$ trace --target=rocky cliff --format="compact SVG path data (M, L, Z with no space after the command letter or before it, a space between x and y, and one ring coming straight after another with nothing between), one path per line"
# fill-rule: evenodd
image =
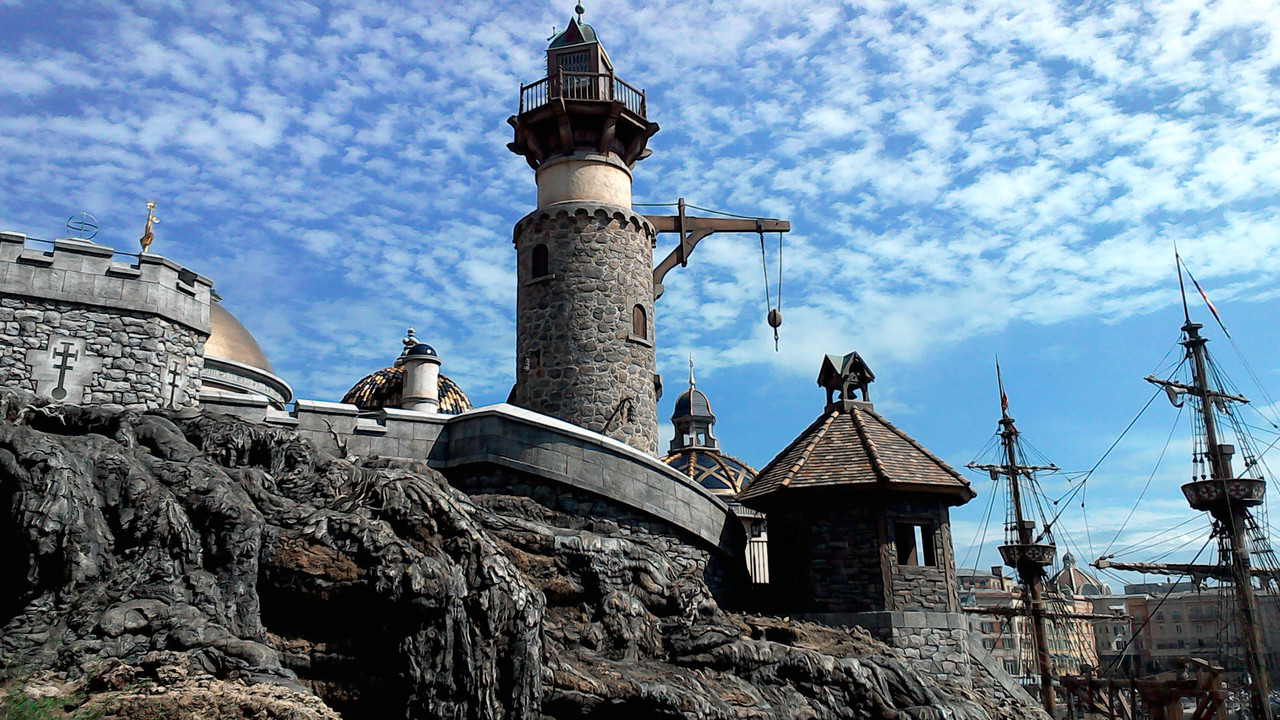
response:
M0 708L42 708L47 717L464 718L952 718L956 720L1036 717L1034 705L986 686L927 685L908 663L864 633L725 612L716 605L702 579L706 556L669 539L620 528L607 520L561 515L521 498L464 496L423 463L372 458L343 460L322 454L290 432L197 413L159 414L44 404L20 393L0 389L0 658L7 683Z

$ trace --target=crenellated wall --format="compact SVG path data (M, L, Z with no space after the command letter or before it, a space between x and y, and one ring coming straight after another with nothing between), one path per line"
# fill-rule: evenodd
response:
M111 248L85 241L56 239L50 246L29 244L24 234L0 233L0 376L0 384L25 389L56 402L122 406L132 409L193 407L198 403L204 341L208 334L211 281L160 256L116 254Z

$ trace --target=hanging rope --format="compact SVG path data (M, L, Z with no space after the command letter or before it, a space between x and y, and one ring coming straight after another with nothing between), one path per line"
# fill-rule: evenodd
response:
M763 226L760 219L756 219L756 227L760 245L764 289L766 298L767 316L767 322L773 330L773 337L775 344L775 352L779 351L779 328L782 323L781 309L773 304L769 286L765 240L763 232ZM778 294L779 306L781 298L781 254L779 257ZM779 238L781 246L781 232Z
M776 295L777 299L776 309L778 325L781 324L782 285L783 267L783 235L780 231L778 234L778 266L777 289Z

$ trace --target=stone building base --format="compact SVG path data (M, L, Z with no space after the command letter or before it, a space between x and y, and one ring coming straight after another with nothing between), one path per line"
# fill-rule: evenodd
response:
M920 672L935 679L956 681L967 687L972 687L972 663L967 642L970 630L967 619L962 613L895 611L853 613L812 613L795 616L800 619L838 626L860 626L887 644L902 651L903 655L915 665Z
M982 648L971 634L966 616L962 613L897 611L854 613L810 613L792 615L797 619L837 626L860 626L887 644L901 651L904 657L921 673L938 681L949 681L991 697L1003 697L1036 707L1036 701Z

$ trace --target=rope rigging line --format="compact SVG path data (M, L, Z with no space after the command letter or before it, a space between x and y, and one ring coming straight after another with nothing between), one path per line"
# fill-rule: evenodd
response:
M1176 416L1165 443L1150 474L1134 504L1116 532L1112 540L1100 555L1106 555L1118 539L1140 504L1150 486L1171 443L1173 436L1177 429L1181 419L1183 408L1179 408L1179 412Z
M772 309L773 305L768 282L767 263L764 237L762 232L759 233L762 270L764 281L764 290L767 309Z
M1177 581L1170 583L1169 588L1154 609L1148 613L1141 624L1131 632L1124 645L1108 666L1107 673L1117 668L1119 663L1127 654L1128 649L1159 611L1177 586ZM1196 554L1190 564L1194 564L1213 540L1211 536ZM1188 573L1181 573L1177 577L1186 577Z
M1071 491L1053 503L1057 505L1064 501L1068 501L1084 488L1092 475L1133 427L1163 390L1157 389L1134 418L1130 422L1094 465L1085 474L1078 485ZM1064 505L1055 515L1049 525L1055 524L1068 505Z
M1162 543L1156 543L1157 539L1170 534L1176 534L1188 525L1204 519L1198 513L1173 526L1142 538L1114 552L1111 557L1117 557L1146 550L1149 548L1153 548Z
M981 549L984 544L991 514L997 494L1003 495L1003 487L998 485L1000 492L989 492L988 503L980 525L982 529L981 535L976 545L971 542L962 560L961 567L967 566L969 557L976 546L978 549L978 557L981 558Z

